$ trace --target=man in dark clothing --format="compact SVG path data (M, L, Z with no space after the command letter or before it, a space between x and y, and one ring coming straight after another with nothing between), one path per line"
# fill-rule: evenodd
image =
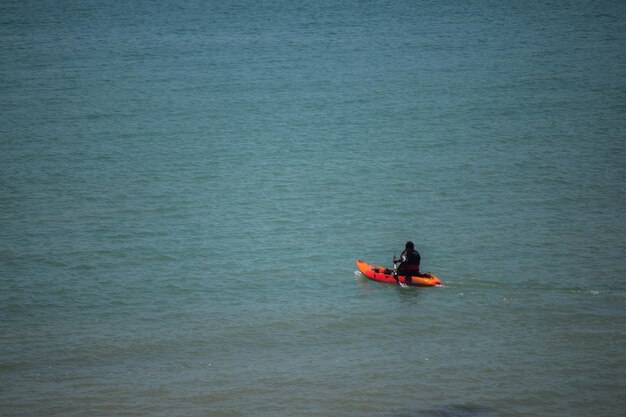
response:
M419 273L421 258L419 252L414 249L414 245L412 241L408 241L405 246L405 249L402 253L399 259L393 259L394 264L400 263L397 269L396 280L398 275L406 276L409 284L411 283L410 276L420 276L420 271Z

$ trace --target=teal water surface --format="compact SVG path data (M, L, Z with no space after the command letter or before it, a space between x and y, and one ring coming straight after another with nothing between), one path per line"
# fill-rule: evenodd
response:
M0 416L96 416L617 416L625 408L626 276L625 254L626 6L621 2L408 2L181 2L44 1L37 3L10 1L0 4L0 318ZM410 238L423 256L423 268L441 277L445 287L401 289L368 281L354 271L356 258L387 266Z

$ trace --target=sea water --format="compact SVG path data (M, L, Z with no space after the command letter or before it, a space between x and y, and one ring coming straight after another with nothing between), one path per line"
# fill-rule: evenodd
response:
M617 416L626 408L626 222L625 218L626 60L626 3L619 1L526 2L336 1L304 2L4 1L0 9L0 416ZM441 277L445 287L404 289L368 281L355 271L355 258L387 266L411 239L424 259L422 268Z

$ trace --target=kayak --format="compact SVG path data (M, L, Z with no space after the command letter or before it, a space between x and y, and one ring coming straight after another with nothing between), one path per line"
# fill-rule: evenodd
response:
M387 268L370 264L362 260L357 260L356 265L360 272L366 277L372 280L392 284L399 284L393 276L393 271ZM420 273L419 276L406 277L404 276L398 276L399 282L411 286L439 286L443 284L435 275L428 273Z

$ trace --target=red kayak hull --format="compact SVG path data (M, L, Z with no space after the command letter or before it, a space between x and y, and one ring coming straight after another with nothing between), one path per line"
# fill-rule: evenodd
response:
M372 280L392 284L399 284L393 276L391 270L384 267L372 265L362 260L357 260L356 265L360 272L366 277ZM441 280L434 275L429 273L420 273L419 276L406 277L402 276L398 277L400 283L402 283L413 286L439 286L443 284Z

